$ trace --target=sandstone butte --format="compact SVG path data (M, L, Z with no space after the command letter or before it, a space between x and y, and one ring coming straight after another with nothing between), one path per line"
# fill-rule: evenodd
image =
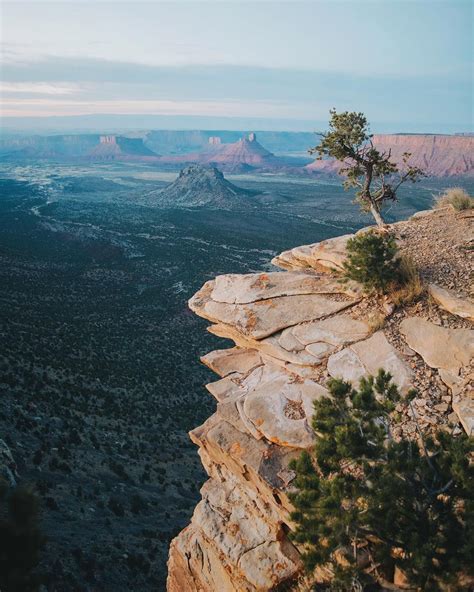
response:
M281 583L298 577L302 570L300 554L288 536L292 528L288 495L295 476L288 463L315 442L310 425L313 401L327 393L325 385L329 376L338 376L357 384L361 377L382 367L390 371L403 392L413 385L419 393L413 403L421 429L442 428L456 434L474 429L474 393L472 307L469 278L472 269L473 215L446 208L417 214L409 220L392 225L402 250L415 260L428 290L415 302L396 308L386 299L362 296L357 286L339 284L332 271L343 262L348 235L292 249L273 259L274 265L287 271L221 276L207 283L188 303L193 312L211 321L210 332L233 342L234 346L209 353L201 359L220 378L206 387L217 401L216 411L204 424L190 432L209 477L190 523L171 543L168 565L168 592L260 592L272 590ZM397 434L413 435L417 428L413 416L406 415ZM320 578L330 577L321 571Z
M375 147L382 151L391 151L392 160L398 163L402 162L403 153L408 152L413 154L409 163L419 167L429 176L440 177L463 175L473 176L474 172L474 136L424 134L395 134L393 135L374 135L373 140ZM336 173L341 166L340 162L332 160L316 160L305 167L308 172L315 172Z
M288 164L284 160L280 159L261 145L258 141L255 132L250 134L233 143L225 144L215 141L215 137L209 144L206 149L196 152L174 156L164 156L161 158L162 162L179 163L187 163L192 162L217 166L218 168L227 172L237 172L255 168L270 169L283 167Z

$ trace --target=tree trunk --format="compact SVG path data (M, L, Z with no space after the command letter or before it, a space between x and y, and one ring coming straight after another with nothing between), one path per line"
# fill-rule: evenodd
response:
M370 209L370 210L376 222L379 227L384 227L385 223L381 215L379 210L375 204L371 202Z

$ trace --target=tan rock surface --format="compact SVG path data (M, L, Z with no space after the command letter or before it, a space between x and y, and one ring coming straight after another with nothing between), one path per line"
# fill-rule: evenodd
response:
M353 305L353 300L332 300L320 295L309 294L310 295L284 296L272 299L263 300L248 304L228 304L216 302L209 298L199 308L190 302L191 309L201 316L213 322L224 323L235 327L242 333L257 339L261 339L287 327L302 322L321 318Z
M454 411L457 415L463 427L467 434L473 436L474 434L474 392L472 391L469 393L465 392L458 396L453 396L452 405Z
M237 347L226 349L213 351L201 357L201 361L218 375L224 377L231 373L238 372L236 373L244 374L254 367L262 363L261 357L256 350Z
M323 342L334 345L342 345L364 339L369 335L370 331L369 325L365 321L354 319L349 315L345 314L341 314L319 321L310 322L298 325L290 329L293 336L303 345L307 345L318 342Z
M337 237L309 245L294 248L288 251L283 252L272 260L272 264L285 269L314 269L319 270L322 268L341 270L344 261L346 257L346 248L347 240L353 235L343 235Z
M389 372L402 393L406 393L412 385L413 375L409 367L400 356L397 351L388 341L382 331L378 331L368 339L353 344L347 348L331 356L328 361L328 371L332 377L339 377L350 382L356 386L362 376L375 375L381 367Z
M296 379L280 368L275 367L270 370L268 364L262 372L260 380L246 396L243 405L243 410L247 417L266 439L281 446L300 448L308 448L314 444L314 434L310 425L313 409L313 402L317 399L328 394L326 389L310 380Z
M468 298L459 298L450 290L441 287L434 284L430 284L428 289L431 296L441 307L449 312L462 318L465 318L474 321L474 302Z
M325 276L321 277L313 273L291 272L285 273L275 272L247 274L231 274L216 276L211 298L217 302L232 304L246 304L266 299L284 296L290 296L306 294L321 294L344 293L355 295L359 292L354 284L350 286L344 285L336 279Z
M430 367L447 370L457 374L463 365L468 365L474 356L474 332L468 329L451 329L435 325L427 320L416 317L410 317L403 320L399 327L411 349L419 353Z

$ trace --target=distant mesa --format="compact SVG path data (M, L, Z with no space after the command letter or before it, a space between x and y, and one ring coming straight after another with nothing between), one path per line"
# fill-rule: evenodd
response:
M474 137L467 135L440 135L418 134L396 134L392 135L373 135L373 142L376 148L382 151L391 151L392 160L401 164L404 152L411 152L412 156L409 161L412 165L422 168L428 176L438 177L459 176L474 176ZM339 161L331 160L317 160L305 167L306 172L315 172L331 174L337 174L342 165Z
M261 145L257 140L256 134L252 132L247 137L243 137L239 140L235 142L226 144L221 142L221 138L217 136L210 137L206 148L199 152L185 154L173 157L162 157L162 162L193 162L214 165L227 172L244 172L256 169L270 169L285 166L285 163Z
M155 131L121 134L70 134L22 136L14 135L0 138L0 158L5 161L14 161L20 159L45 159L70 162L132 161L154 163L173 170L191 163L214 166L227 173L276 172L294 174L336 174L342 165L334 160L316 161L308 165L307 149L318 141L316 135L307 133L273 132L251 132L243 136L241 132L222 130L201 131L197 130L155 130ZM394 160L400 162L404 152L412 152L411 163L422 168L431 177L474 176L474 136L468 133L451 135L431 134L399 134L373 136L375 146L384 151L390 150ZM267 143L278 155L267 149ZM258 138L264 137L263 146Z
M149 193L147 197L153 199L157 205L171 207L199 207L203 206L227 209L240 206L244 203L252 203L254 197L258 193L238 187L225 179L223 173L216 168L197 164L193 164L182 169L175 181L162 190Z
M220 151L212 157L212 162L224 164L232 169L244 165L261 168L262 167L275 165L278 161L274 154L263 147L258 141L255 133L250 133L248 137L244 137L240 140L232 144L224 145Z
M93 160L154 160L160 157L146 146L141 138L131 138L113 135L101 135L99 139L99 143L88 153L88 157Z
M154 161L159 159L159 155L146 146L141 137L135 138L116 135L84 134L38 136L32 136L9 139L0 143L1 154L3 159L11 159L26 158L74 161L90 160L94 161L111 160L135 160Z

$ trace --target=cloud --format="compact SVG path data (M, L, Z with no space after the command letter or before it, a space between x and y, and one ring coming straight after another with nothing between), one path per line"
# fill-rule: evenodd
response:
M93 101L81 100L35 99L29 98L21 101L7 99L2 102L3 116L55 116L59 114L64 116L92 114L148 114L171 115L201 115L233 117L264 117L287 118L295 115L293 105L278 102L220 101L138 100L109 100Z
M353 75L312 70L229 65L155 66L91 58L44 56L33 61L6 61L1 68L5 91L3 117L19 115L75 115L91 113L143 113L197 115L217 114L229 117L252 116L312 120L325 120L330 107L364 111L372 122L391 121L402 129L405 121L418 121L421 125L451 122L461 129L470 128L471 90L469 81L453 74L445 77L421 76L379 76Z
M0 94L3 95L7 94L12 95L20 94L21 95L25 94L32 95L69 95L76 94L80 88L78 84L58 84L46 82L0 82Z

